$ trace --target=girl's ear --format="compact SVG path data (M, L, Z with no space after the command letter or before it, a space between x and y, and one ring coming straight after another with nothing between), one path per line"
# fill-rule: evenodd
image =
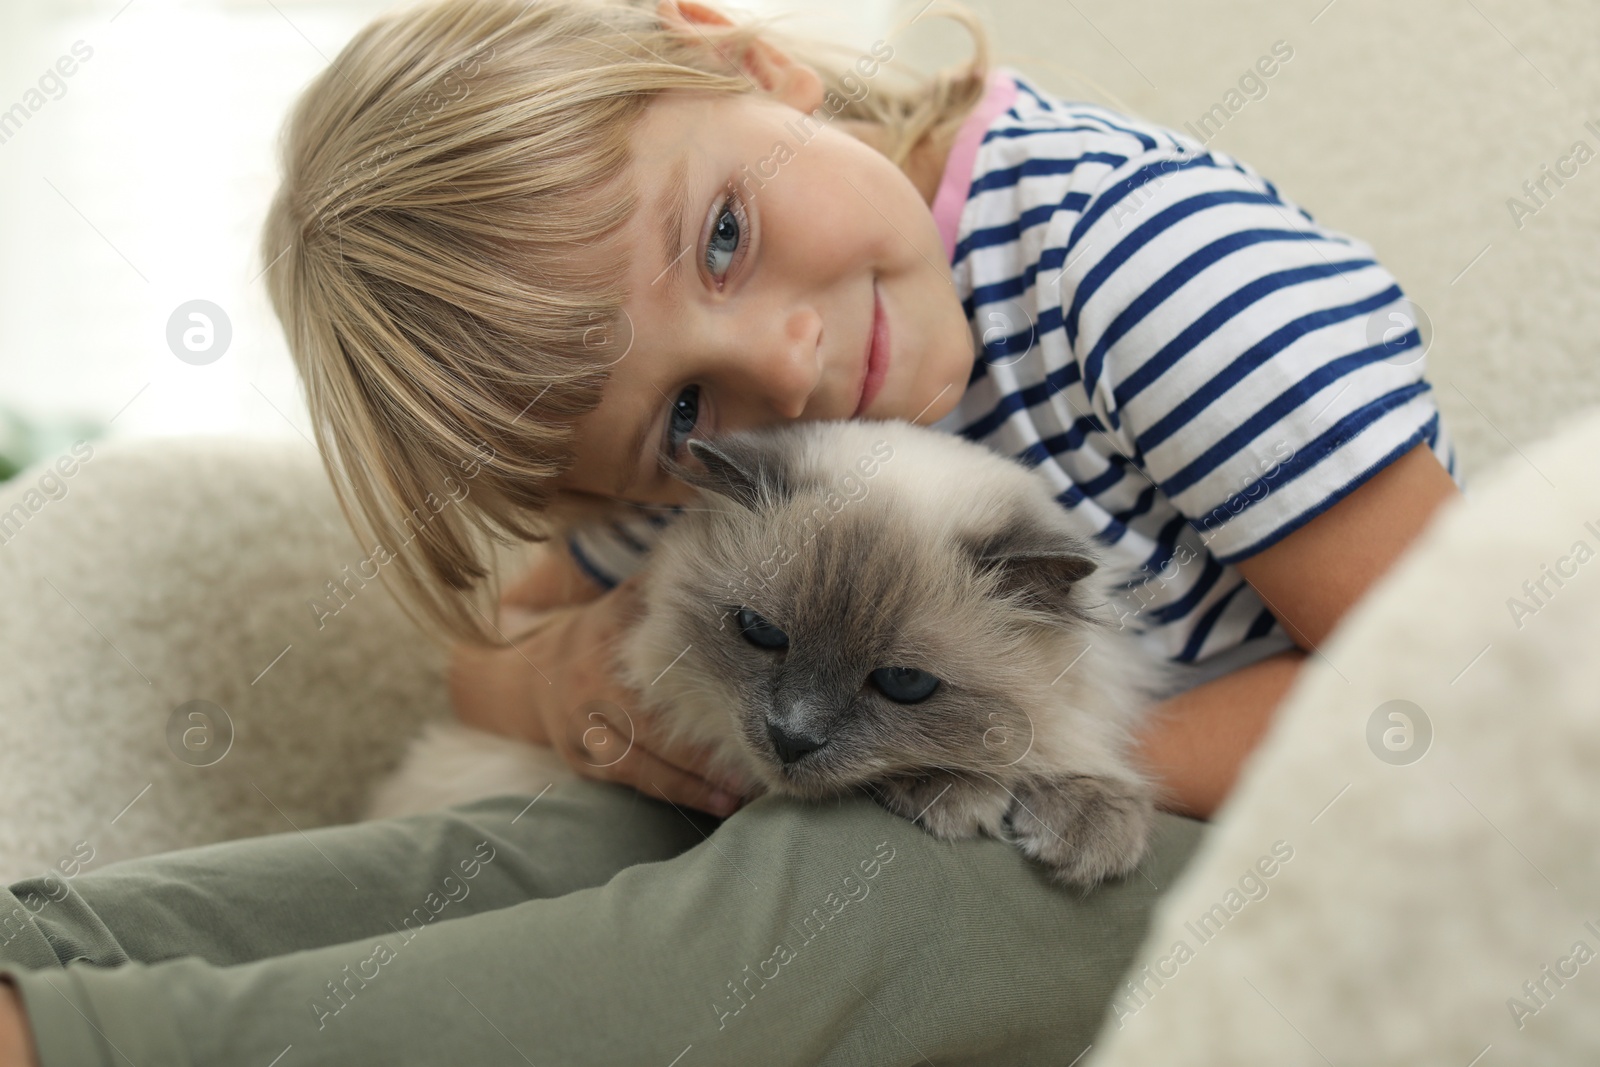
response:
M774 45L757 38L750 41L736 65L745 76L769 95L801 111L809 113L821 106L824 92L821 80L813 68L798 62ZM719 32L733 27L733 22L721 13L695 0L659 0L657 15L663 25L689 38L696 38L717 51L731 66L735 58L715 42Z

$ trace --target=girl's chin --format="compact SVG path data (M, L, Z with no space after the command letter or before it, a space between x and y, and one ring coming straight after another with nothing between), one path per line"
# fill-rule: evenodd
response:
M883 418L901 418L925 426L933 425L948 415L958 405L970 379L971 365L970 360L956 373L948 374L940 384L923 386L919 391L919 395L911 398L905 414L892 416L887 415Z

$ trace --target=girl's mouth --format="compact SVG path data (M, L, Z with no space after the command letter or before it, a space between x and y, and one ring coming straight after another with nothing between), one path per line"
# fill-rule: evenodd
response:
M890 345L889 325L883 307L876 278L873 283L874 313L868 343L861 392L857 407L851 417L857 419L872 402L880 389L887 374Z

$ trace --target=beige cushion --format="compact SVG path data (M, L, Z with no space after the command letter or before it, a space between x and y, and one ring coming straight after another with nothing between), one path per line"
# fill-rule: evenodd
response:
M1325 644L1288 699L1190 868L1162 903L1139 960L1114 1006L1088 1067L1305 1065L1538 1064L1593 1062L1600 1043L1600 620L1600 410L1506 461L1474 482L1471 496L1444 514ZM1433 736L1423 745L1424 716Z

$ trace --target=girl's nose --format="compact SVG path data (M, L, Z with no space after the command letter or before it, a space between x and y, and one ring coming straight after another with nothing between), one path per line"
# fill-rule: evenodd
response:
M789 312L783 316L781 329L766 347L768 353L761 361L762 389L777 413L785 419L796 419L802 415L821 378L820 345L823 329L820 315L812 308L807 307Z

